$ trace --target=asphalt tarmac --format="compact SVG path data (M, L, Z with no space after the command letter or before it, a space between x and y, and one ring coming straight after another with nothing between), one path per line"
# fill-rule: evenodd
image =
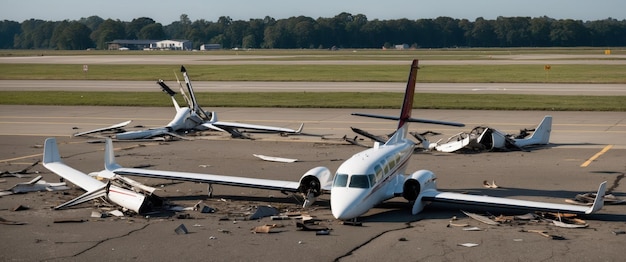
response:
M0 259L29 261L86 260L151 261L155 260L220 261L378 261L382 260L473 261L497 260L506 261L578 261L582 260L621 261L626 227L626 209L624 205L607 206L594 216L579 216L590 225L583 229L568 229L556 227L545 221L517 221L495 226L483 224L464 215L460 210L499 215L522 214L526 211L485 209L463 206L430 205L420 214L412 216L404 198L394 198L373 209L361 218L362 226L343 225L331 217L328 196L322 196L311 209L301 210L301 199L278 192L213 185L214 197L208 198L205 184L136 178L141 182L158 188L157 194L173 205L191 207L200 202L217 210L214 214L196 211L160 212L149 215L99 218L91 218L92 211L100 210L91 202L66 210L55 210L51 208L83 193L74 187L68 191L36 192L0 197L0 218L10 221L27 223L23 225L0 224ZM522 128L533 128L545 114L553 115L554 123L550 145L527 152L488 152L469 154L416 152L407 170L430 169L438 175L439 190L562 203L580 193L595 192L600 182L607 181L611 192L617 197L626 198L621 180L626 172L626 127L623 113L601 112L517 112L434 110L413 110L414 117L463 122L468 126L460 128L413 124L411 131L437 131L443 133L431 139L444 138L482 124L513 133ZM115 142L118 162L124 166L297 181L310 168L323 165L334 171L345 159L364 148L344 143L340 137L354 135L348 127L353 126L378 134L386 134L393 130L395 123L352 116L349 109L293 109L217 108L221 120L295 127L304 122L306 132L326 135L322 138L315 136L282 136L267 134L252 134L253 140L232 139L226 134L212 132L193 137L194 141L169 141ZM40 159L45 137L57 137L64 163L86 173L102 170L103 143L89 143L99 139L70 137L73 133L133 119L132 126L151 127L166 124L175 112L168 108L14 106L0 106L0 171L17 171ZM245 219L259 207L269 205L283 212L305 212L319 219L322 226L331 228L329 235L317 235L315 231L297 230L296 220ZM41 174L47 182L58 182L60 178L38 165L31 170L30 178L3 177L2 187L7 188ZM294 163L266 162L251 155L258 154L299 159ZM276 226L271 233L251 233L254 227L267 224ZM482 231L465 231L462 227L448 226L453 217L458 218L453 223L478 227ZM482 186L484 180L496 182L501 188L489 189ZM367 110L368 113L395 114L397 110ZM178 235L174 229L183 224L190 233ZM528 230L540 230L561 241ZM466 243L479 244L474 247L460 246ZM12 211L20 205L29 209ZM55 221L83 221L61 223Z

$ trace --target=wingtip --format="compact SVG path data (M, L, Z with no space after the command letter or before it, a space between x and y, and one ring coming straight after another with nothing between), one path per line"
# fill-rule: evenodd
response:
M56 162L60 162L61 160L57 145L56 140L55 138L47 138L45 141L44 146L43 163L44 165L50 163Z
M185 67L181 65L181 72L185 73L186 72L186 68Z
M603 208L604 202L604 196L606 192L606 189L607 181L603 181L600 185L596 194L593 204L585 213L587 214L591 214L596 212Z

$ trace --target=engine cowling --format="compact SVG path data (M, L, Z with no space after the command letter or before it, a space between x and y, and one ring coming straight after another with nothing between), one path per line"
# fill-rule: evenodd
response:
M309 169L301 178L299 182L299 186L298 191L303 194L305 199L303 207L307 207L314 203L317 197L322 194L324 188L329 188L332 184L332 174L328 168L322 166Z
M410 202L414 202L413 205L412 212L414 215L418 213L423 209L426 204L422 200L423 192L430 190L436 190L436 178L435 174L431 171L427 170L420 170L415 172L406 178L403 184L403 189L402 196Z

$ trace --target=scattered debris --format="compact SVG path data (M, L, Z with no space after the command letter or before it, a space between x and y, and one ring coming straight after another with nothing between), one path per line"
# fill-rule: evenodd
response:
M356 221L342 221L343 226L344 225L357 226L362 226L362 222Z
M461 210L461 212L462 212L469 217L470 217L480 222L490 225L499 225L499 223L485 216L480 215L468 212Z
M588 227L588 224L573 224L565 223L561 221L554 220L552 221L554 225L559 227L566 228L584 228Z
M184 224L180 224L175 230L176 234L180 235L183 234L188 234L188 231Z
M305 223L297 222L296 225L297 229L303 231L319 231L332 230L328 227L313 223Z
M612 231L613 234L616 235L626 234L626 231L618 230L620 231Z
M53 223L80 223L88 221L83 219L77 218L58 218L53 221Z
M548 231L538 230L527 230L523 229L519 231L522 232L527 232L536 233L544 237L549 238L555 240L567 240L564 237L556 235L551 235L546 232Z
M596 193L585 193L583 194L577 194L573 200L569 199L565 200L566 202L574 204L591 206L593 203L596 196ZM618 198L612 194L606 194L603 198L605 206L606 205L613 205L626 204L626 200Z
M252 229L252 232L255 233L276 233L281 232L276 230L276 228L282 227L282 225L273 224L271 225L266 225L258 226Z
M297 159L284 158L280 157L266 156L265 155L253 154L253 156L254 156L261 159L266 161L279 162L288 163L292 163L297 161Z
M108 214L113 216L120 217L124 217L124 213L118 210L111 210L113 211L109 211Z
M0 218L0 224L9 225L25 225L28 223L26 222L20 222L7 220L1 217Z
M29 166L21 170L15 171L3 171L0 173L0 177L11 176L15 177L22 178L28 177L28 171L35 166L40 163L40 160L38 160ZM37 173L39 172L34 172Z
M11 210L13 211L19 211L28 210L29 208L29 207L21 205L18 205Z
M466 228L462 229L465 231L481 231L483 230L478 227L468 227Z
M42 176L37 176L37 177L28 182L20 183L17 184L11 188L0 192L0 196L7 195L23 193L32 192L47 191L51 191L66 190L70 189L65 182L55 183L47 183L46 181L42 180Z
M328 235L330 234L330 230L320 230L316 232L316 235Z
M483 186L487 188L499 188L495 183L495 181L492 181L492 183L490 183L486 180L483 181Z
M479 245L480 244L472 243L462 243L457 245L460 245L458 246L470 247L474 247Z
M269 206L258 206L256 212L249 217L250 220L260 219L260 218L273 216L279 214L279 212L276 208Z

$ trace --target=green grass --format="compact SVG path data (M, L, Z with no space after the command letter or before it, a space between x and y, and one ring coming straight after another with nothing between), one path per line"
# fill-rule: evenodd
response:
M414 108L425 109L525 110L582 111L626 111L626 96L568 96L534 95L472 94L441 94L419 93L415 97ZM348 92L326 93L296 92L264 93L251 93L197 92L196 97L207 110L212 107L268 107L303 108L399 108L403 93L354 93ZM42 91L32 92L6 91L0 93L0 104L27 105L114 106L148 106L165 107L172 106L171 101L165 94L158 92L77 92ZM181 105L186 104L179 99Z
M426 65L421 67L417 82L495 83L626 83L626 65L552 65L549 71L544 70L544 65ZM186 65L192 81L262 81L365 82L405 82L409 67L402 65L287 65ZM178 65L89 65L88 73L83 72L82 65L63 64L59 65L35 64L0 64L0 80L132 80L153 81L160 79L171 81L175 80L175 73L180 76Z

